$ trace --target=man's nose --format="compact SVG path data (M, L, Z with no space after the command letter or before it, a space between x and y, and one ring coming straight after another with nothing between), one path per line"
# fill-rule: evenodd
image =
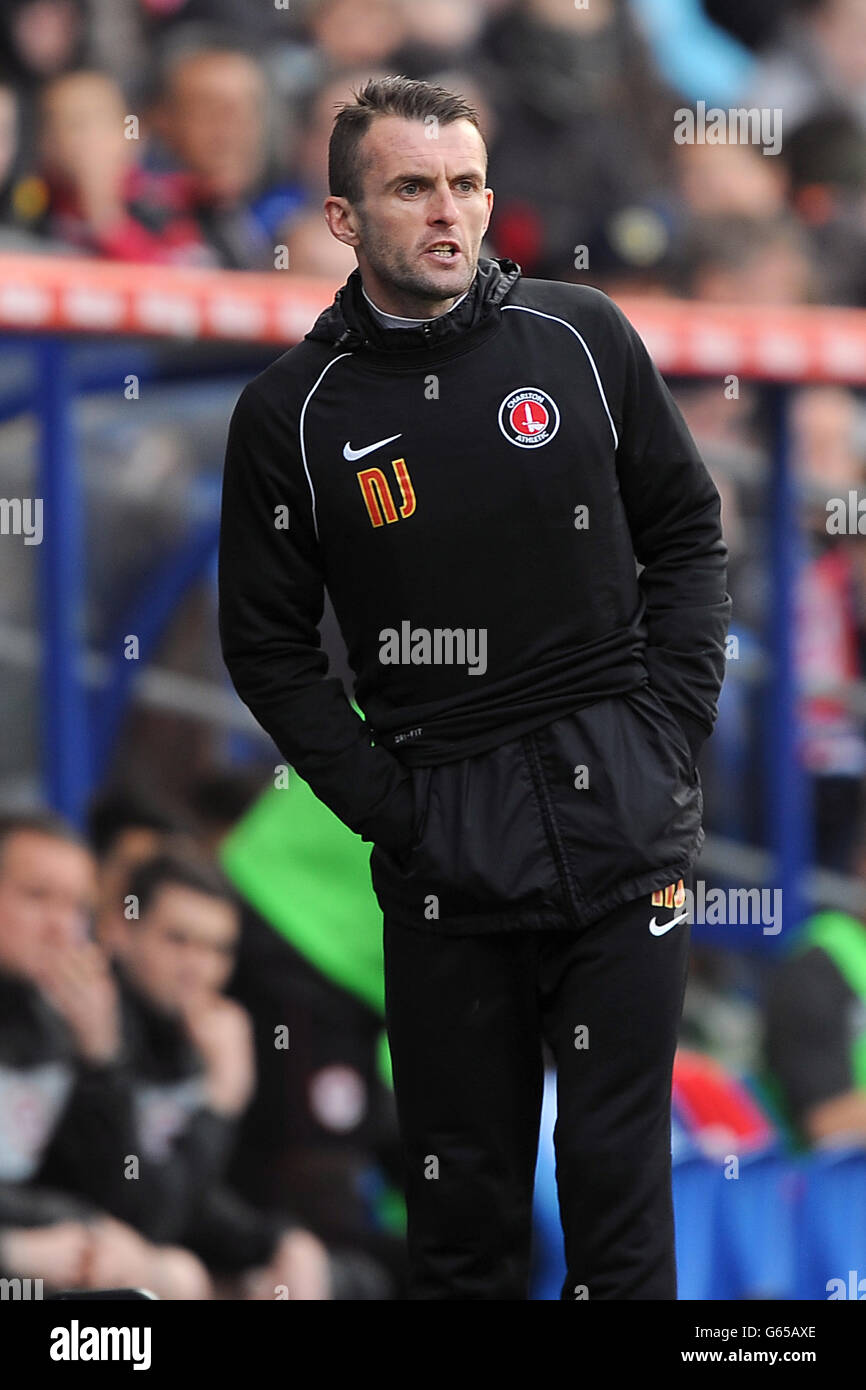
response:
M431 201L430 212L431 220L435 222L444 222L451 226L457 219L457 206L450 188L446 187L437 188Z

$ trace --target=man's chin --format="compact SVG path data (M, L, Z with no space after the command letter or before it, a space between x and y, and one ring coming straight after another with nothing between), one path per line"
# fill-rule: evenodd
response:
M405 293L409 293L419 299L434 303L445 299L458 297L468 290L475 276L477 264L470 265L462 258L464 264L452 267L444 267L441 272L424 273L407 276L404 282L398 287Z

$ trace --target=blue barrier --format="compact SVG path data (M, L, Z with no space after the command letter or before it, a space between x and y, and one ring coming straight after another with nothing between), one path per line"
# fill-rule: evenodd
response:
M106 688L89 698L83 676L85 621L85 525L75 414L77 397L117 389L123 378L118 371L116 346L103 348L55 334L33 338L2 336L5 351L30 358L30 371L14 374L11 386L0 397L0 425L32 410L38 422L37 494L43 502L44 541L38 557L39 617L42 640L39 686L42 800L81 827L89 797L105 775L128 704L133 680L151 655L182 598L215 560L218 540L218 508L215 500L213 517L191 528L190 534L147 580L128 613L117 624L115 641L108 644L111 664ZM205 378L200 367L179 360L166 364L152 347L133 347L125 356L123 370L151 383L209 379L238 374L230 359L210 364ZM124 660L121 638L131 631L140 638L139 661Z
M866 1146L848 1146L792 1157L775 1144L730 1162L730 1155L708 1158L675 1122L672 1133L674 1215L679 1299L696 1301L761 1299L812 1300L855 1297L866 1300ZM559 1299L566 1272L556 1190L553 1133L555 1114L555 1077L546 1073L533 1211L534 1242L530 1298L535 1301Z
M92 783L89 744L90 730L84 685L79 668L82 653L85 603L81 482L76 450L73 383L68 349L62 339L50 337L38 343L40 439L38 494L43 500L44 538L39 550L39 606L42 637L41 664L41 718L44 800L76 823L80 824Z

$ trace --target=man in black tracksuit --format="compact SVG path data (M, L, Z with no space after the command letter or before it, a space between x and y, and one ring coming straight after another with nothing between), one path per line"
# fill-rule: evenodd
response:
M291 765L346 824L373 844L370 876L384 915L386 1011L404 1156L413 1298L525 1298L545 1037L558 1067L558 1180L568 1268L563 1299L675 1299L670 1168L670 1081L687 964L688 932L676 887L688 875L703 841L697 751L714 726L730 609L717 494L680 414L636 332L610 298L588 287L523 279L515 262L478 255L492 205L481 138L462 101L426 84L395 78L371 83L334 125L327 215L332 234L355 248L359 265L308 334L244 390L231 421L224 477L220 562L220 626L223 655L236 688ZM347 644L361 720L328 670L317 630L326 586Z

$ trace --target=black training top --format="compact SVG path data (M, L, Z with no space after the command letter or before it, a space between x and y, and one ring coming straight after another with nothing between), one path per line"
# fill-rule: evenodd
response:
M384 328L370 314L356 269L306 336L244 389L231 421L224 472L219 567L220 629L223 654L235 688L288 761L345 823L368 840L401 843L413 806L406 765L435 764L485 751L578 707L650 682L675 713L695 754L715 721L730 610L719 496L677 407L637 333L613 301L593 287L523 278L515 262L482 258L468 296L452 311L418 328ZM356 677L355 696L367 722L354 712L337 677L329 677L317 627L323 611L323 586L327 586Z

